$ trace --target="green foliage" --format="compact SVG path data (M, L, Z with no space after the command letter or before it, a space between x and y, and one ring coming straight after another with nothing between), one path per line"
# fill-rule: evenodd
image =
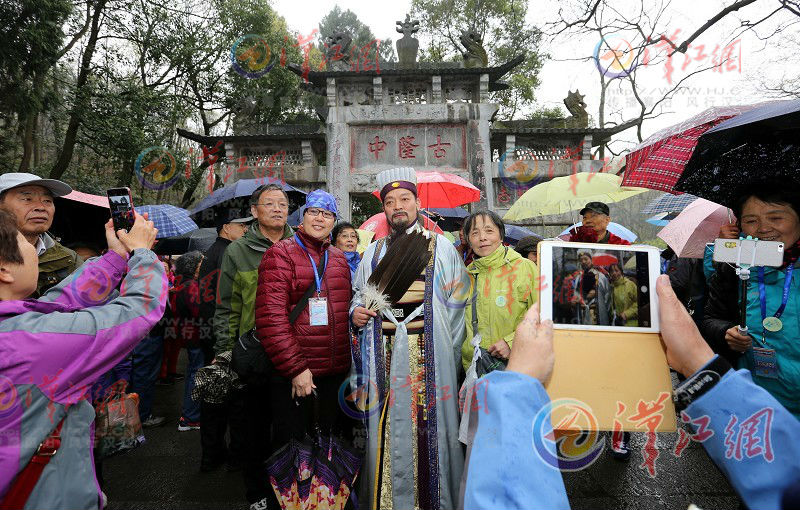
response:
M319 27L319 41L317 48L324 54L327 49L325 45L328 38L337 32L347 32L352 38L351 51L356 52L367 47L377 39L369 27L359 20L356 14L348 9L343 11L337 4L331 11L320 20ZM391 38L380 41L379 52L380 62L391 62L395 60L394 46Z
M422 31L431 38L430 44L420 52L422 61L462 61L462 47L459 41L460 33L474 29L481 37L489 58L489 65L500 65L525 52L527 58L504 79L511 87L507 90L492 93L492 99L501 106L500 115L506 118L512 118L521 111L532 106L535 98L535 90L539 83L538 74L547 55L539 52L540 30L525 23L528 3L514 0L412 0L412 16L421 21Z
M351 221L357 228L368 219L383 210L380 200L371 194L353 194L351 197L351 204L352 208Z

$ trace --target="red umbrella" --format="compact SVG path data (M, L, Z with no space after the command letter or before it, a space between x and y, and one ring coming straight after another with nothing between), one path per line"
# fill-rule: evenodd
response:
M701 135L722 121L754 108L759 105L738 105L732 106L712 107L682 122L658 131L640 144L626 156L626 170L621 186L642 187L669 192L673 192L674 187L680 177L696 146Z
M390 228L385 214L382 212L373 216L364 222L359 228L361 230L371 231L375 233L373 240L375 240L389 235L391 229ZM423 215L424 228L439 233L444 233L433 220Z
M444 173L435 171L417 172L417 187L421 203L423 208L452 208L478 201L480 197L480 190L464 179L454 174ZM372 194L380 199L380 190L375 190Z
M593 265L600 266L609 266L618 263L618 259L616 256L606 253L596 253L592 258Z

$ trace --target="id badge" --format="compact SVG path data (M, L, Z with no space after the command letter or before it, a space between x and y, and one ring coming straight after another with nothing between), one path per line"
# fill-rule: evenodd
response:
M310 316L310 326L328 326L328 317L327 298L309 298Z
M777 379L778 377L778 365L776 353L774 349L763 348L757 347L753 347L753 374L763 377Z

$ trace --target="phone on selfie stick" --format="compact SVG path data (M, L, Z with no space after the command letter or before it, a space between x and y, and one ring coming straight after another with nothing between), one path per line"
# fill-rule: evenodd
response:
M114 226L115 232L122 229L127 232L131 230L135 220L133 202L129 187L109 188L106 193L109 201L109 205Z

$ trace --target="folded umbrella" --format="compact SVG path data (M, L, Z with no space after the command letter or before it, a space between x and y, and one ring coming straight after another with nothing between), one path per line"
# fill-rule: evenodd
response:
M717 238L721 226L729 223L731 218L729 210L723 206L701 198L692 203L664 228L657 235L675 252L678 257L689 258L703 258L706 244Z
M643 188L626 188L620 186L621 178L615 175L604 173L581 172L566 176L553 178L549 181L536 185L524 193L512 206L502 219L509 221L520 221L541 216L561 214L581 209L589 202L596 201L607 203L618 202L647 191Z
M135 206L135 209L138 214L148 214L148 219L154 223L154 227L158 229L156 238L159 239L181 235L198 229L197 224L189 217L189 213L184 209L168 204L159 204L157 205L149 205Z

